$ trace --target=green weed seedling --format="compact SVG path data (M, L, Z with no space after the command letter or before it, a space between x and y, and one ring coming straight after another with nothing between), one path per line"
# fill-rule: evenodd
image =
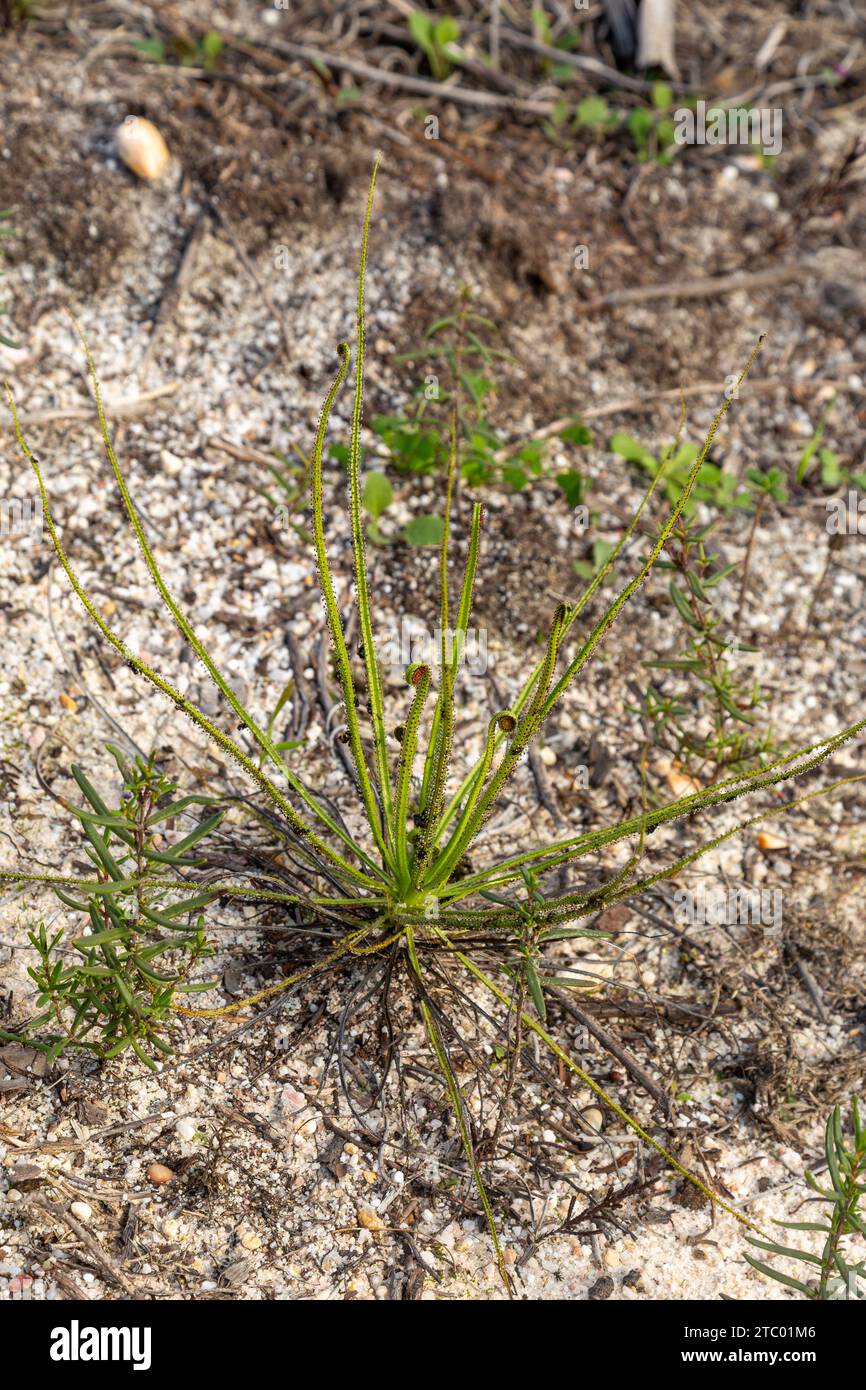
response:
M459 288L453 312L428 325L423 343L413 350L396 356L395 362L425 362L438 370L428 372L415 397L414 405L403 415L372 417L371 428L386 447L388 462L399 472L421 475L447 471L451 448L447 414L454 413L458 432L459 472L470 487L504 484L520 492L534 480L553 477L571 507L581 501L586 484L579 469L552 469L546 461L552 440L531 440L509 447L489 422L488 409L498 390L495 374L497 365L515 360L494 342L500 332L494 321L474 311L471 291L464 285ZM579 448L591 442L590 432L576 418L566 421L552 438ZM348 454L344 447L338 445L330 451L342 461ZM447 413L440 419L433 413L436 406Z
M449 16L438 18L417 9L408 16L408 26L412 37L424 54L435 80L444 81L450 74L460 57L454 47L460 39L460 26L456 19Z
M678 442L665 449L657 456L626 432L616 432L608 441L608 450L629 462L635 463L652 479L663 477L664 489L670 504L675 504L691 474L699 453L703 459L683 509L686 519L694 516L697 507L701 502L724 512L732 508L746 509L750 508L750 492L738 483L736 478L709 461L697 445L687 442Z
M717 775L722 769L744 768L764 761L775 747L772 729L757 730L756 713L767 701L758 681L746 678L746 662L758 649L739 637L757 529L767 505L788 500L783 472L775 467L765 472L750 467L742 484L712 464L703 463L691 498L666 543L665 556L657 561L657 570L672 572L668 590L673 610L685 628L687 648L680 656L643 662L648 670L677 672L698 680L713 729L700 737L694 731L692 713L679 699L649 684L640 711L653 729L653 742L670 744L677 759L689 766L711 762ZM698 454L694 446L675 442L657 458L629 435L617 434L610 441L611 450L638 464L654 478L664 472L670 497L677 490L673 479L692 467ZM707 547L719 518L702 523L694 518L699 501L705 510L752 512L742 565L720 563L720 556ZM717 600L718 591L739 571L739 591L733 623L724 622Z
M677 103L672 89L665 82L655 82L651 88L649 105L637 107L629 113L626 123L639 163L652 161L660 165L668 165L672 163L675 146L675 125L670 113Z
M384 534L379 527L379 520L393 502L393 489L389 480L383 473L373 471L367 473L364 480L363 505L370 518L366 531L367 537L376 545L387 545L398 539L415 546L437 546L441 543L444 527L443 518L433 515L423 515L412 518L402 529L399 534Z
M669 593L674 610L685 630L687 646L679 657L644 662L647 669L676 672L695 677L702 687L712 723L712 731L698 738L686 725L684 707L665 711L659 691L652 690L655 718L676 735L676 754L688 765L695 761L713 763L717 775L724 769L747 767L763 760L774 746L771 730L759 734L755 728L756 712L767 700L757 681L746 679L742 665L744 655L758 651L752 644L739 640L725 624L716 603L717 588L734 572L737 566L720 564L719 556L706 547L714 524L688 523L681 517L667 541L666 558L658 560L657 569L670 571Z
M156 37L133 40L131 46L141 57L160 64L174 62L184 67L197 67L209 72L216 69L224 46L224 38L216 31L208 31L197 41L182 33L174 33L166 40Z
M853 485L866 490L866 471L853 472L843 466L837 452L823 445L824 434L836 400L835 393L827 403L821 415L814 431L802 453L797 466L796 477L798 483L802 483L811 474L816 456L819 465L818 474L821 486L826 489L834 491L841 486Z

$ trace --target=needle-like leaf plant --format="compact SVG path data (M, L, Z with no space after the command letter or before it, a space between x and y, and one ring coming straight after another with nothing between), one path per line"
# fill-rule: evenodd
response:
M159 912L151 894L139 886L148 863L175 875L178 890L184 888L184 872L199 863L194 848L217 828L225 811L210 813L185 834L169 843L163 833L193 806L211 806L214 798L198 795L175 798L176 784L160 772L155 755L130 758L117 745L107 744L123 781L119 804L110 806L77 765L70 770L85 803L81 808L61 799L82 826L86 841L83 848L99 881L80 897L55 884L54 893L71 913L83 915L86 932L49 931L42 922L27 934L39 962L28 971L37 988L37 1015L26 1022L26 1040L54 1061L68 1049L80 1049L107 1061L130 1048L143 1064L155 1070L172 1049L164 1037L174 995L203 992L212 987L207 981L190 982L189 976L203 958L213 953L205 935L202 907L212 900L208 893L178 899ZM17 1035L0 1027L0 1039L11 1040Z
M846 1143L840 1107L835 1106L825 1125L824 1148L826 1174L820 1181L806 1169L806 1184L816 1195L811 1201L824 1205L817 1215L822 1219L810 1221L781 1221L773 1223L788 1230L821 1234L825 1238L820 1254L770 1241L746 1237L752 1246L781 1260L798 1262L805 1278L799 1279L763 1259L746 1254L747 1262L761 1273L812 1300L861 1300L866 1289L866 1259L852 1260L846 1237L866 1238L866 1225L860 1212L860 1202L866 1191L866 1127L861 1123L859 1098L852 1096L853 1146ZM814 1279L807 1282L806 1277L810 1272Z
M245 878L206 884L208 895L287 905L329 923L333 939L315 962L245 1001L200 1011L172 1002L172 1009L194 1016L216 1016L250 1004L348 961L383 956L404 969L439 1066L506 1285L510 1285L466 1099L453 1061L454 1033L431 985L431 965L446 960L457 978L514 1016L525 1037L530 1033L675 1169L741 1222L750 1223L683 1167L602 1089L553 1037L544 1020L545 952L572 936L597 935L581 924L607 906L672 876L749 825L808 801L817 791L743 819L653 871L641 871L647 834L658 826L693 816L813 770L865 727L866 718L754 771L741 773L649 810L611 825L514 852L475 869L466 858L539 733L647 577L672 536L734 392L723 402L651 548L588 631L579 621L633 540L662 472L655 475L628 527L580 597L553 612L543 654L507 707L491 710L480 757L454 777L459 674L470 621L482 529L482 506L472 505L463 579L455 602L449 586L449 560L459 434L452 421L439 566L439 659L409 666L398 754L386 714L377 617L365 559L361 441L363 413L365 334L365 267L376 174L373 170L361 243L348 494L357 631L351 645L328 549L323 489L323 457L331 410L349 372L353 353L341 342L338 369L324 402L311 457L311 524L322 597L345 714L340 751L352 771L363 834L352 828L287 765L281 750L229 685L162 576L112 447L92 360L87 354L105 452L150 576L171 616L258 753L252 756L189 698L128 646L84 589L64 549L52 512L40 465L26 444L9 394L16 437L37 478L51 541L72 588L107 643L231 758L269 803L270 824L280 826L306 876L304 891L287 892L285 879L260 856ZM178 886L150 862L139 872L109 883L8 870L0 876L11 882L42 882L110 897L134 884L141 905L159 917ZM627 859L600 887L594 855L626 844L632 847ZM188 891L202 893L202 882L190 870ZM573 886L561 886L568 869L579 875ZM759 342L739 378L742 382L760 349ZM363 665L363 679L356 676L356 652Z

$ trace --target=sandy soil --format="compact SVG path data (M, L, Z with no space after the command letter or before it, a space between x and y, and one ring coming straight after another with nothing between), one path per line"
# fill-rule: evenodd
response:
M688 390L688 438L704 436L728 380L765 332L763 357L727 418L712 458L727 470L783 468L791 495L761 520L744 620L778 740L806 744L858 718L863 704L866 555L857 531L830 552L824 488L792 481L801 452L826 413L823 441L848 469L863 468L866 416L862 66L837 90L805 80L846 59L859 37L847 6L823 3L789 26L766 70L753 59L786 7L724 4L699 26L685 3L680 59L686 86L721 100L741 91L784 106L785 149L774 167L740 149L683 150L670 166L637 162L626 134L558 142L520 111L480 113L443 99L441 141L425 141L410 95L337 97L350 76L324 78L269 45L301 41L376 62L399 46L366 5L301 6L293 19L238 2L220 9L186 3L156 20L143 6L60 7L1 37L0 207L17 209L0 289L19 345L0 354L75 568L128 643L215 713L217 700L153 595L103 457L70 306L93 350L120 459L166 576L237 689L265 718L293 675L289 633L312 695L303 774L354 815L314 686L322 623L311 550L263 496L263 454L309 448L338 341L352 334L360 216L374 147L384 151L370 251L368 411L400 410L418 381L418 365L398 361L467 281L510 352L489 417L505 440L521 441L570 414L586 421L593 443L553 447L551 463L585 471L594 522L580 535L556 485L488 489L477 613L499 689L515 691L558 600L578 591L573 565L616 531L642 493L640 477L606 447L613 430L627 430L654 450L676 431L679 385ZM0 1298L501 1298L504 1294L449 1110L407 995L396 995L406 1091L364 1119L350 1109L334 1065L334 1044L359 972L287 996L280 1011L238 1034L239 1018L177 1022L175 1059L157 1077L128 1062L61 1061L53 1070L19 1047L0 1055ZM721 881L783 893L783 929L677 927L670 888L604 914L609 940L558 947L560 965L583 960L600 985L583 1003L678 1100L669 1120L608 1051L554 1006L556 1034L637 1119L761 1226L801 1210L803 1165L819 1160L822 1116L864 1081L863 794L855 784L786 819L769 854L748 831L676 880L693 891ZM499 1151L486 1170L518 1292L528 1298L786 1298L744 1263L741 1229L709 1211L611 1115L599 1139L580 1127L593 1096L542 1065L522 1069ZM186 789L225 794L240 780L167 702L104 651L36 524L0 547L5 660L0 678L1 863L72 873L86 866L78 830L56 798L75 795L70 763L113 786L107 738L159 749ZM633 707L643 662L681 650L663 575L644 586L545 736L545 766L562 834L637 813L644 727ZM216 1006L281 978L299 959L273 911L224 907L214 913ZM71 919L50 892L28 888L0 899L0 1023L12 1030L33 1011L26 930ZM400 545L370 549L381 637L435 614L435 553ZM159 33L219 31L260 55L227 45L218 78L195 67L141 62L129 44ZM526 767L508 806L483 839L484 856L559 833ZM157 122L173 153L166 178L149 185L121 166L113 134L130 111ZM479 752L493 696L485 678L466 678L456 743L467 760ZM348 1015L349 1094L379 1065L371 1005ZM440 480L395 475L394 526L439 506ZM8 420L0 428L0 497L34 499ZM737 819L722 817L653 836L653 868ZM327 481L331 536L349 594L342 477L334 464ZM553 101L552 79L524 52L506 70L522 95ZM770 271L776 283L679 298L687 281ZM741 563L749 519L732 513L716 536L724 560ZM459 1025L489 1063L501 1032L479 1030L467 1004ZM482 1130L498 1080L481 1096L465 1067L467 1099ZM836 755L824 781L862 770L856 743ZM669 287L661 298L615 305L604 297L650 284ZM650 756L650 794L668 796L663 748ZM335 440L345 440L351 403L344 396L333 418ZM736 612L736 585L719 597L728 624ZM163 1187L146 1176L155 1161L175 1174ZM704 716L693 687L681 688L696 722ZM355 37L338 21L357 10ZM578 73L576 99L594 88Z

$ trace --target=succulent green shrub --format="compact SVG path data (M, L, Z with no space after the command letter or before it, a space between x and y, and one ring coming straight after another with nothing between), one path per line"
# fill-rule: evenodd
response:
M469 629L482 526L482 505L473 506L464 575L455 608L448 577L452 501L457 463L457 427L453 417L439 565L440 648L437 662L414 664L405 672L409 710L399 730L399 755L391 753L376 632L376 612L366 564L361 457L365 343L364 280L375 179L373 172L361 243L348 492L359 642L372 748L362 733L359 695L328 553L323 498L323 455L331 410L348 374L352 355L348 343L338 345L339 366L322 408L311 459L311 522L321 591L344 708L343 750L353 766L357 805L367 834L356 834L287 764L280 748L230 687L162 578L111 444L92 361L87 352L105 451L150 575L172 618L260 755L261 765L190 699L127 646L83 588L58 535L40 465L24 441L9 392L16 437L37 478L52 545L74 591L107 643L229 756L270 804L271 819L283 827L298 862L323 885L321 892L295 893L259 862L242 881L207 883L206 895L301 906L334 927L337 941L311 965L240 1003L198 1012L172 1000L172 1010L212 1017L255 1002L346 962L390 952L411 985L453 1108L467 1160L487 1218L503 1278L509 1280L472 1135L467 1105L452 1062L448 1024L429 988L426 958L434 957L508 1010L518 997L519 1022L644 1140L718 1205L751 1224L678 1163L569 1056L543 1024L547 943L592 932L578 924L605 906L643 891L766 816L787 812L819 792L755 813L652 872L640 871L647 836L655 827L708 810L812 770L866 726L866 718L753 771L745 772L617 823L516 852L478 869L467 867L467 854L543 726L652 569L677 525L732 396L723 402L653 545L589 631L577 622L629 545L664 470L655 474L632 520L578 600L558 607L551 617L544 653L507 707L491 710L482 754L451 790L457 678ZM173 880L160 864L149 863L120 881L89 880L10 869L0 874L8 883L43 882L80 894L97 893L111 901L132 883L143 909L165 916ZM600 886L590 880L599 868L595 859L586 881L562 891L557 870L583 868L590 855L623 842L633 843L628 861ZM758 343L740 377L742 381L761 347ZM479 962L493 955L495 968Z

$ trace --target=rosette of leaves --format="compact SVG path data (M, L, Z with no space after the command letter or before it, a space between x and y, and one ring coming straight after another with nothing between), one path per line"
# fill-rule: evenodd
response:
M490 709L478 756L465 766L455 732L460 720L458 677L470 624L483 521L481 504L472 505L462 580L454 598L448 581L457 426L452 416L439 562L439 659L408 667L400 708L399 738L386 712L380 645L386 617L377 610L366 559L361 458L365 346L365 265L376 175L373 171L361 242L348 491L356 627L351 654L329 551L323 501L323 456L331 411L353 361L349 343L338 345L338 368L323 405L311 457L311 520L320 590L342 698L344 724L339 747L352 771L356 813L352 825L288 765L267 729L241 701L172 594L159 567L112 447L93 366L88 353L105 453L151 578L171 617L209 675L233 718L261 755L261 764L213 718L126 643L83 586L61 542L40 464L28 449L10 401L19 444L38 480L49 537L70 584L106 643L236 764L262 796L308 880L302 891L288 886L277 865L260 854L247 872L206 886L207 895L303 908L331 933L314 962L243 1001L196 1011L172 1000L170 1008L196 1017L227 1013L349 963L399 974L411 992L437 1062L505 1282L511 1284L473 1135L473 1118L454 1064L455 1033L431 984L431 969L448 968L457 988L471 986L508 1022L522 981L531 1006L518 1009L520 1024L627 1125L718 1205L751 1224L679 1162L607 1093L555 1038L542 1018L545 981L558 973L548 960L603 907L644 891L768 815L789 814L818 791L756 811L654 868L643 867L647 836L655 827L706 812L815 769L866 726L866 718L797 749L756 771L737 774L623 820L505 853L476 867L467 863L468 852L508 792L533 743L656 563L686 506L731 398L725 399L653 542L591 625L581 623L588 605L639 535L638 524L665 471L653 477L632 520L582 594L553 611L542 653L504 707ZM131 885L171 921L165 876L149 861L116 880L106 870L90 879L9 869L0 875L10 883L47 882L71 894L98 892L110 901ZM629 846L626 861L599 883L599 850ZM189 868L177 900L186 912L195 871ZM743 380L760 348L758 343L739 379Z

